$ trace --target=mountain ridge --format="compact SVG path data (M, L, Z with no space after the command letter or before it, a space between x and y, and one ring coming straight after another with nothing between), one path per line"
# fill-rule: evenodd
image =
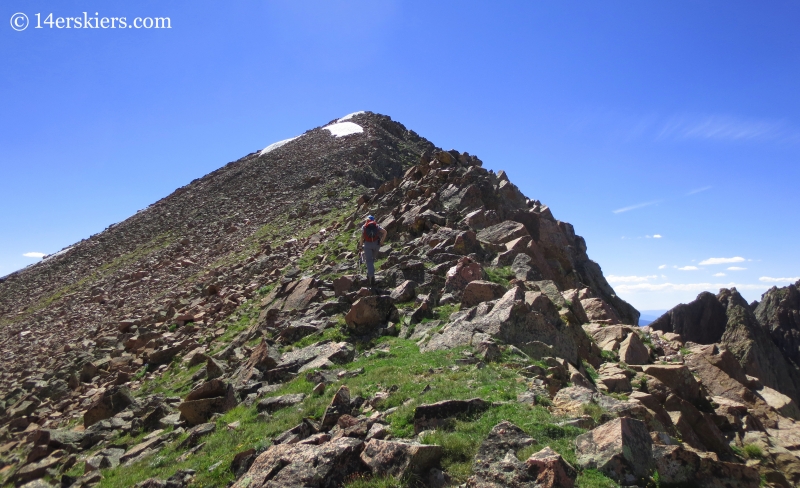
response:
M719 326L708 336L703 314L667 312L660 330L637 326L639 311L617 296L571 224L555 219L548 205L525 196L503 171L488 171L476 155L443 150L385 115L362 111L252 153L182 187L141 212L0 283L0 402L0 474L6 484L41 486L301 486L591 486L679 484L736 487L758 487L762 476L777 487L800 482L798 410L793 391L766 367L758 369L764 381L749 375L777 348L768 337L791 336L793 303L778 292L756 313L773 321L764 331L750 308L730 289L688 308L712 307ZM371 213L388 232L377 262L376 287L366 287L356 247L361 221ZM752 346L738 351L736 337L747 337ZM679 314L683 328L667 330Z

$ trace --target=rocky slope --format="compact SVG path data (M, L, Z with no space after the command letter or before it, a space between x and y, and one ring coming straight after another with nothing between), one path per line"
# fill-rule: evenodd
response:
M754 312L733 289L669 312L654 328L636 328L639 313L616 295L570 224L556 220L548 207L523 195L504 173L487 171L476 156L440 149L385 116L360 112L254 153L184 187L131 218L0 282L0 380L0 472L5 483L30 486L362 486L605 486L624 485L758 486L762 479L779 487L800 482L794 384L783 363L764 360L782 354L770 337L794 337L797 307L782 294ZM366 288L355 250L358 224L372 213L390 233L378 263L377 288Z

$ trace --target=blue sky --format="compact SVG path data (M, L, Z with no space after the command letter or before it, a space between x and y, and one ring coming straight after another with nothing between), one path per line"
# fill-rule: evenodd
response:
M477 154L490 169L504 169L526 194L551 206L555 217L572 223L620 295L641 309L667 309L704 291L735 284L749 301L799 275L797 214L800 144L800 117L797 81L800 77L800 4L793 2L571 2L369 1L105 2L6 0L0 10L0 196L0 276L36 261L23 253L52 253L122 220L180 186L250 152L360 109L385 113L443 147ZM79 17L85 11L109 17L170 17L171 29L34 29L36 16ZM9 18L24 12L32 22L24 32L12 30Z

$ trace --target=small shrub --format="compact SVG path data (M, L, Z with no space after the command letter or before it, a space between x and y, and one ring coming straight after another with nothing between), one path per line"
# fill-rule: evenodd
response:
M594 421L599 423L603 414L607 412L602 407L595 403L592 402L582 405L581 410L582 414L590 416Z
M754 444L747 444L743 446L743 451L746 456L751 459L763 459L763 451L758 445Z
M594 384L599 377L599 375L592 365L587 362L583 359L583 366L588 375L591 382Z
M601 354L602 359L606 362L616 362L617 360L617 354L613 351L607 350L603 350L602 349Z
M496 268L490 267L484 269L488 281L494 282L506 287L510 286L510 279L515 278L511 270L510 266Z

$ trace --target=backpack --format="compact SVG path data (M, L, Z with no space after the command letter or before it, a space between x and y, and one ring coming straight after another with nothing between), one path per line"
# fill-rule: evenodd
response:
M380 234L379 232L380 228L375 221L369 221L363 225L363 236L365 242L377 242L380 238Z

